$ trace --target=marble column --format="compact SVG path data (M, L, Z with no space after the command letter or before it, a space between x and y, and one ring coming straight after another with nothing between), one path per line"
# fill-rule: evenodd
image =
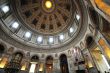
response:
M54 59L53 64L53 73L61 73L60 67L60 63L59 59Z
M73 73L72 70L72 66L71 62L72 62L71 60L71 56L69 56L67 57L68 67L69 73Z

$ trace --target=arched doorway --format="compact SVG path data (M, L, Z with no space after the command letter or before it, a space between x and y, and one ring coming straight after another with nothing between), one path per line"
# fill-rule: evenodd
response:
M14 53L11 60L7 65L5 69L5 72L8 73L18 73L20 71L21 67L21 62L24 56L23 55L21 52L18 52Z
M69 73L68 65L67 56L64 54L63 53L60 57L60 65L61 73Z
M108 68L107 60L106 60L105 56L100 48L95 41L92 36L88 36L86 40L86 44L90 54L91 54L94 64L94 68L95 66L98 70L99 71L102 73L104 73L106 71L107 73L109 69ZM92 67L91 70L93 70Z
M2 56L5 52L5 48L4 45L0 44L0 68L4 68L8 61L8 59L7 58Z
M46 73L53 73L53 57L52 56L48 56L46 59L46 66L45 64L46 68Z
M39 69L39 57L37 55L33 55L35 56L32 56L31 60L30 65L29 73L38 73Z

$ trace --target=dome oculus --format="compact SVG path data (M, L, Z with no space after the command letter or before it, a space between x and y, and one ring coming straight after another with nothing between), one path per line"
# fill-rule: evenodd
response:
M50 1L46 1L45 3L45 7L48 8L52 8L52 2Z

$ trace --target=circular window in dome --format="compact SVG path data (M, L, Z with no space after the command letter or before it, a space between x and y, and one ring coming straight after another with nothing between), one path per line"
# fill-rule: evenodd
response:
M45 3L45 7L48 8L52 8L52 2L50 1L46 1Z
M55 4L54 0L42 0L42 4L40 5L42 5L42 9L46 12L49 13L55 10Z

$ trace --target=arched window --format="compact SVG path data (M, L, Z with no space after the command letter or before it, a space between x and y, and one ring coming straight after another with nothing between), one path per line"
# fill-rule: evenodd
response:
M5 72L8 73L18 73L21 69L21 62L23 58L23 54L21 52L17 52L15 53L14 53L11 60L7 65L5 69Z
M14 54L12 60L17 62L20 63L21 63L23 56L24 55L20 52L18 52Z

